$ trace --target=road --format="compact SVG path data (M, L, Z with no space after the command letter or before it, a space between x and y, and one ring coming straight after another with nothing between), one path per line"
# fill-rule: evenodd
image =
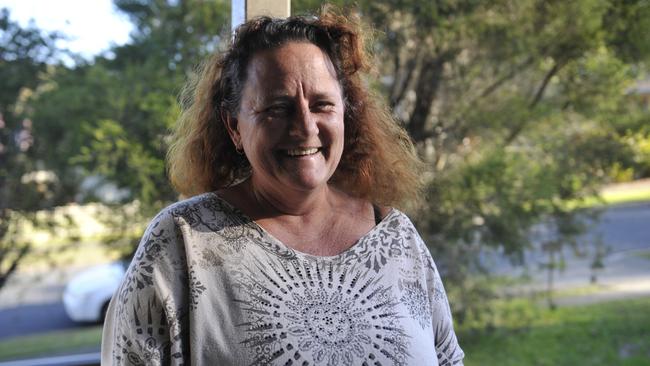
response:
M4 339L24 335L80 327L86 325L73 322L65 313L62 301L62 293L66 282L83 268L53 269L43 273L20 273L11 277L7 284L0 291L0 342Z
M595 251L593 243L600 241L609 249L603 260L604 268L596 273L597 283L600 287L598 291L582 295L565 296L556 302L560 305L568 305L589 303L613 299L643 296L650 296L650 202L609 207L601 213L599 221L577 240L583 250L583 255L576 255L572 249L564 248L563 255L566 265L563 271L555 272L553 278L555 289L560 290L583 288L589 285L593 273L591 266ZM495 252L485 252L485 261L495 274L514 276L525 274L531 279L530 283L516 288L522 290L541 290L546 288L548 272L540 268L540 264L547 262L547 255L537 247L526 252L525 259L528 266L524 268L511 265L507 259ZM542 238L550 231L542 224L535 229Z
M4 309L0 311L0 340L17 336L63 329L79 327L79 325L68 318L61 302L51 302L49 303L20 305L16 307Z
M598 224L581 239L591 243L600 238L610 251L603 261L604 269L597 274L597 282L603 290L592 294L568 296L557 299L556 304L561 305L573 305L591 303L613 299L622 299L641 296L650 296L650 202L616 206L603 211ZM567 269L556 276L557 288L569 288L587 285L591 276L591 258L580 258L569 254Z
M611 207L604 211L598 224L580 239L588 242L600 235L604 243L611 247L611 252L604 258L605 268L598 276L598 281L612 290L602 296L614 296L618 298L627 296L650 295L650 202ZM72 322L65 314L60 300L64 283L81 268L74 269L51 271L44 275L36 274L17 276L0 291L0 340L19 335L23 335L52 330L71 328L81 326ZM568 269L556 277L556 288L588 285L591 274L590 265L592 259L577 257L567 252ZM497 272L512 273L520 270L509 266L503 258L495 258ZM535 262L545 259L540 252L532 251L526 254L532 269ZM546 278L546 273L533 270L531 274L536 284L541 286Z
M650 249L650 202L623 205L610 208L603 213L601 217L601 222L596 229L602 233L604 242L613 246L614 250L619 252L624 251L646 249Z

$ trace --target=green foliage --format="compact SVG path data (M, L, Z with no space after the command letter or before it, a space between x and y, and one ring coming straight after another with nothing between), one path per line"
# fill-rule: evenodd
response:
M634 62L640 60L648 61L650 54L650 43L647 38L648 30L650 27L650 2L643 0L612 0L609 5L608 12L604 18L605 28L611 30L606 35L607 42L623 60Z
M81 150L76 158L71 159L71 163L91 167L93 172L110 178L121 187L129 187L137 190L139 198L146 202L150 202L159 197L159 184L165 184L164 179L165 175L164 164L160 156L153 156L140 144L138 139L131 136L118 122L111 120L99 120L96 126L83 125L89 138L89 143L81 146ZM127 172L116 176L115 172ZM137 172L136 176L127 173Z
M631 132L625 139L625 141L633 152L631 155L633 158L633 162L627 166L633 166L635 174L642 177L650 177L650 131L639 131L637 132Z
M116 5L128 15L137 25L133 43L114 48L112 58L98 58L91 64L81 65L73 69L59 69L48 76L45 89L33 97L34 119L42 122L36 132L43 144L39 145L39 157L68 181L80 181L79 167L84 167L81 176L98 175L131 193L124 200L137 199L150 206L175 199L175 195L166 179L164 164L164 157L167 145L165 138L179 111L176 100L186 76L203 57L218 46L229 17L227 2L182 1L172 4L166 1L117 1ZM50 154L58 149L59 154Z
M59 37L55 34L43 34L33 26L22 28L10 18L9 10L5 8L0 8L0 78L3 86L0 92L0 104L3 113L7 113L17 100L20 90L24 88L32 89L39 83L37 75L46 69L46 62L51 61L57 55L52 43Z
M46 63L56 53L53 45L56 35L45 35L33 27L22 28L10 19L8 10L0 9L0 79L2 83L0 90L0 289L15 270L30 249L30 243L15 239L17 217L28 219L34 210L50 208L56 202L54 193L59 186L57 181L46 174L35 174L38 167L34 152L34 144L40 141L34 137L34 123L29 117L29 108L27 100L32 92L40 83L40 75L48 68Z
M575 307L565 307L554 310L543 309L527 300L513 300L496 304L494 310L498 315L493 318L497 320L493 326L486 329L485 324L475 323L462 327L458 333L460 343L466 353L465 364L469 366L514 365L646 365L650 348L650 339L647 326L650 322L650 316L646 310L650 303L649 298Z

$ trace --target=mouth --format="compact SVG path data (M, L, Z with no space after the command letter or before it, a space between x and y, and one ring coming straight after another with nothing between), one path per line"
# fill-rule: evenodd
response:
M290 149L284 150L284 153L290 157L299 157L313 155L321 151L321 148L312 147L310 148L300 148Z

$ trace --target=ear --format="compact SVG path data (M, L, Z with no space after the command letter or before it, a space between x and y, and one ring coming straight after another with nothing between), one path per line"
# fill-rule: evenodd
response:
M241 149L241 136L238 130L238 126L237 119L225 110L221 110L221 118L224 124L233 143L237 149Z

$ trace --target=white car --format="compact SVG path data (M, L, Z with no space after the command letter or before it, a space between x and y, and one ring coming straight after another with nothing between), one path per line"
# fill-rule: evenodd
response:
M83 271L72 278L66 286L63 296L63 302L66 313L73 320L79 322L103 322L109 302L111 298L117 289L123 277L128 266L128 261L116 261L111 263L95 266Z

